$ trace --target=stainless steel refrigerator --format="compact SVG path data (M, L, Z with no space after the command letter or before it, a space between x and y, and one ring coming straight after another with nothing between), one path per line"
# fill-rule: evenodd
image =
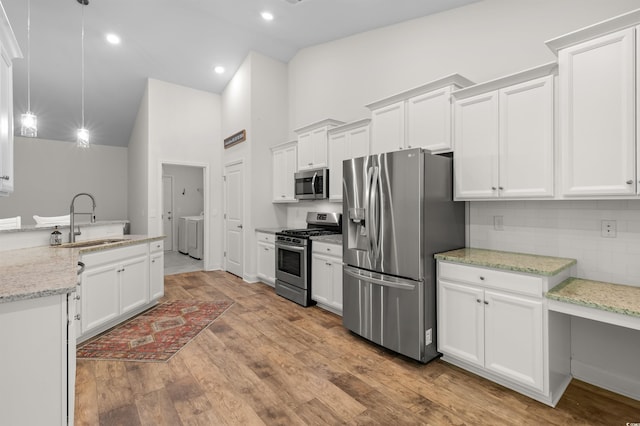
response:
M353 332L389 349L425 363L438 356L436 342L436 304L435 253L465 247L465 203L453 201L452 172L452 159L420 149L410 149L346 160L343 166L343 325Z

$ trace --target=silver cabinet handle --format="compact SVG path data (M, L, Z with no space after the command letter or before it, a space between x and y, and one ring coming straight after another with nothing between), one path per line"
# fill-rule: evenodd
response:
M484 301L484 304L487 305L490 303L488 301Z
M330 266L333 264L329 262L325 262L325 265Z
M628 180L627 179L626 184L630 184L629 185L633 183L633 180Z
M497 188L495 186L492 186L491 188L494 192Z
M485 278L484 276L480 276L479 278L482 282L483 280L484 282Z
M75 320L79 320L81 319L81 315L80 314L76 314L74 317Z
M1 180L10 180L10 177L8 175L4 175L0 177Z
M243 225L238 225L237 228L242 229L243 229Z
M501 186L497 187L500 189L498 190L503 190L505 189Z

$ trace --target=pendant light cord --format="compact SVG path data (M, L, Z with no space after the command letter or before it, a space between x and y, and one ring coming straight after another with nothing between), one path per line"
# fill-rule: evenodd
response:
M31 52L30 43L30 37L31 7L30 9L31 0L27 0L27 112L31 114L30 101L30 96L31 92L30 87L30 50Z
M81 42L81 94L82 100L81 98L82 118L82 128L85 129L85 108L84 104L85 100L85 75L84 52L84 37L85 33L84 26L84 9L85 5L82 1L82 19Z

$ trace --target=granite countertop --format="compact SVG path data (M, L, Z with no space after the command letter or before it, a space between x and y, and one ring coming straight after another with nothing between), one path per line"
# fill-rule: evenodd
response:
M571 277L564 281L546 293L546 297L550 299L593 308L636 317L640 317L640 287L617 284L590 280Z
M274 227L272 228L256 228L255 230L256 232L260 232L274 234L278 232L280 232L286 228L280 227Z
M316 241L333 244L342 245L343 241L343 235L341 234L329 234L331 235L327 235L317 236L311 237L311 240Z
M67 229L71 226L68 224L64 225L46 224L41 225L24 225L19 228L11 229L6 229L0 230L0 234L5 233L27 232L47 230L53 230L56 226L60 229ZM75 224L78 226L85 227L100 226L116 224L126 224L130 222L127 220L105 220L103 221L97 221L93 223L87 222L79 222Z
M473 248L465 248L436 254L434 257L439 260L449 261L457 263L468 264L505 270L547 276L552 276L557 274L563 270L570 267L576 263L575 259L544 256Z
M116 238L121 240L117 242L90 247L74 247L68 248L44 246L4 251L0 257L0 303L68 293L75 290L77 278L78 262L82 254L164 239L164 236L158 237L150 237L143 235L124 235Z

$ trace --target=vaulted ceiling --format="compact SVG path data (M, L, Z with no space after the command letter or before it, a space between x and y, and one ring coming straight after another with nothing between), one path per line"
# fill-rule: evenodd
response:
M84 6L85 38L85 125L91 132L92 143L127 147L147 77L220 94L249 51L253 50L287 63L301 48L468 4L478 0L132 0L89 0L89 5ZM30 49L27 49L27 0L1 0L25 58L14 61L14 114L18 118L27 108L27 52L31 60L31 109L39 118L38 138L73 141L81 121L81 35L82 7L77 0L31 0ZM104 38L109 32L121 36L121 45L110 45ZM262 20L260 13L270 11L275 16L272 21ZM219 65L225 68L223 75L214 73L213 68Z

